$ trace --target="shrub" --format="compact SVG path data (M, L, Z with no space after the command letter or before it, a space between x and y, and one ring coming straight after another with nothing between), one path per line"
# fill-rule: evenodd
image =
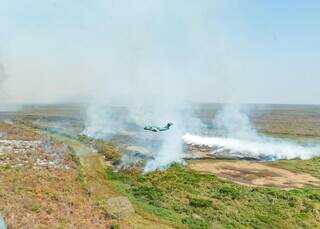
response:
M208 207L212 206L212 202L210 200L202 199L192 199L189 201L189 205L195 207Z
M236 199L239 198L241 193L240 192L236 187L237 186L225 185L223 186L219 189L219 195L221 195L223 197L228 197L232 199Z
M114 163L112 164L119 164L119 163L121 159L121 155L119 149L114 145L110 143L107 143L101 140L97 140L95 145L96 145L97 150L99 154L102 154L105 158L106 160L110 160Z
M133 188L132 189L133 195L137 198L141 200L147 201L150 204L155 206L159 206L160 204L160 200L162 199L163 193L159 188L152 186L138 186Z
M188 225L190 228L195 229L203 229L210 228L207 222L203 220L199 219L194 219L190 217L182 219L182 223Z

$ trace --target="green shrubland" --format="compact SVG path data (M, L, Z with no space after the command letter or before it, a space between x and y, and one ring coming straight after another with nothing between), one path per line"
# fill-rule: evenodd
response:
M222 180L213 175L205 174L201 174L179 165L175 165L165 171L156 171L145 175L135 171L116 172L111 169L106 169L107 179L111 181L120 191L129 196L134 203L141 209L148 212L169 222L177 227L200 228L316 228L320 223L320 189L312 188L298 189L294 189L287 191L274 188L261 188L244 186L230 182Z

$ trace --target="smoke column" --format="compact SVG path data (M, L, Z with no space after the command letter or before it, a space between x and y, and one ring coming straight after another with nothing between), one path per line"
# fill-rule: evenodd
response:
M173 120L174 126L168 131L162 133L163 137L162 141L163 141L162 145L158 152L157 151L153 160L148 161L145 167L145 172L149 172L158 169L165 169L173 163L181 163L183 158L182 145L181 137L183 133L183 122L184 118L180 111L175 110L174 112L164 117L168 120Z

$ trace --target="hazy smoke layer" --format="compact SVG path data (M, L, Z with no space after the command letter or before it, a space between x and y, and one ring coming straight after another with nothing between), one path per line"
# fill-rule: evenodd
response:
M94 103L89 106L87 110L87 114L86 127L83 134L97 138L104 138L108 136L123 132L124 130L126 119L120 112L117 112L111 107L107 105L96 103Z
M188 132L197 134L204 125L194 117L187 102L227 102L232 94L239 102L308 103L318 103L319 91L318 64L305 59L311 55L303 55L298 51L288 53L293 59L288 60L286 52L271 52L279 48L272 34L287 34L283 31L278 32L273 25L268 32L271 46L266 46L264 42L257 42L251 36L256 32L254 28L250 33L251 24L246 7L236 1L176 1L164 0L160 1L106 0L98 1L78 1L76 5L71 1L40 1L36 4L20 3L18 8L16 1L7 1L1 7L0 20L1 30L0 39L6 54L6 74L10 75L5 84L5 94L1 87L5 75L3 67L0 63L0 98L7 97L0 102L9 104L42 103L75 103L88 104L86 125L84 133L99 138L111 138L118 134L138 134L131 132L143 129L144 125L165 125L169 120L175 124L170 132L160 134L137 132L141 138L162 142L161 147L152 150L154 160L147 163L146 171L161 168L182 160L181 137ZM227 137L249 141L262 141L251 126L248 117L242 115L240 110L231 106L219 113L214 124ZM270 54L260 58L266 47L271 50ZM298 46L292 40L291 47L285 50L295 50ZM310 77L300 77L307 72ZM254 23L259 31L260 24ZM283 41L291 40L283 36ZM268 10L265 16L272 15ZM291 56L295 53L299 56Z
M0 62L0 98L2 102L2 105L5 104L6 94L5 86L4 85L6 78L7 80L7 76L6 74L4 65Z
M226 136L231 137L242 139L250 139L257 138L257 134L255 130L252 126L248 116L245 114L250 111L245 107L238 104L227 104L219 111L215 118L213 122L213 126L219 130L221 134Z
M256 132L251 125L249 118L239 105L228 105L219 112L214 121L214 125L218 128L218 136L210 137L205 137L197 135L187 134L182 137L182 138L187 144L212 147L212 154L224 154L235 157L244 158L253 158L265 160L292 159L294 158L307 159L320 155L320 146L316 145L312 146L304 146L291 142L264 136Z
M2 89L2 85L4 80L5 80L6 77L4 68L3 64L0 63L0 91ZM2 94L2 91L1 92Z

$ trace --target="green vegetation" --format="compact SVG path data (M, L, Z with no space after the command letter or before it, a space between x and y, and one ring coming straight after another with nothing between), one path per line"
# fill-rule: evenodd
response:
M106 141L100 140L96 140L95 145L97 149L98 153L104 156L106 160L111 161L112 161L112 163L116 165L117 164L120 162L121 158L120 150L114 144L105 142Z
M202 199L198 199L194 198L195 199L190 199L189 204L191 205L189 206L196 207L210 207L212 204L213 203L209 200Z
M320 222L320 189L310 188L286 191L272 188L264 188L248 187L221 180L212 175L202 174L189 170L183 166L175 165L166 171L162 172L158 171L143 175L136 171L116 172L111 169L106 169L107 177L120 191L129 196L134 203L143 210L168 221L178 227L199 228L274 228L309 228L316 227Z
M98 153L104 156L106 160L110 161L115 165L116 165L120 162L121 158L121 153L119 148L114 144L113 143L104 141L100 139L96 139L89 137L85 135L78 135L78 136L77 140L87 145L90 145L96 149Z
M94 143L96 140L93 138L86 135L80 134L77 136L77 140L87 145L95 144Z
M83 166L81 162L81 160L74 149L74 148L69 145L68 146L68 150L70 158L73 162L77 165L79 172L78 178L81 183L85 183L86 182L86 178Z
M308 173L316 177L320 178L320 157L319 157L308 160L283 160L275 162L269 165L275 166L273 167L283 168L293 172L299 172Z

